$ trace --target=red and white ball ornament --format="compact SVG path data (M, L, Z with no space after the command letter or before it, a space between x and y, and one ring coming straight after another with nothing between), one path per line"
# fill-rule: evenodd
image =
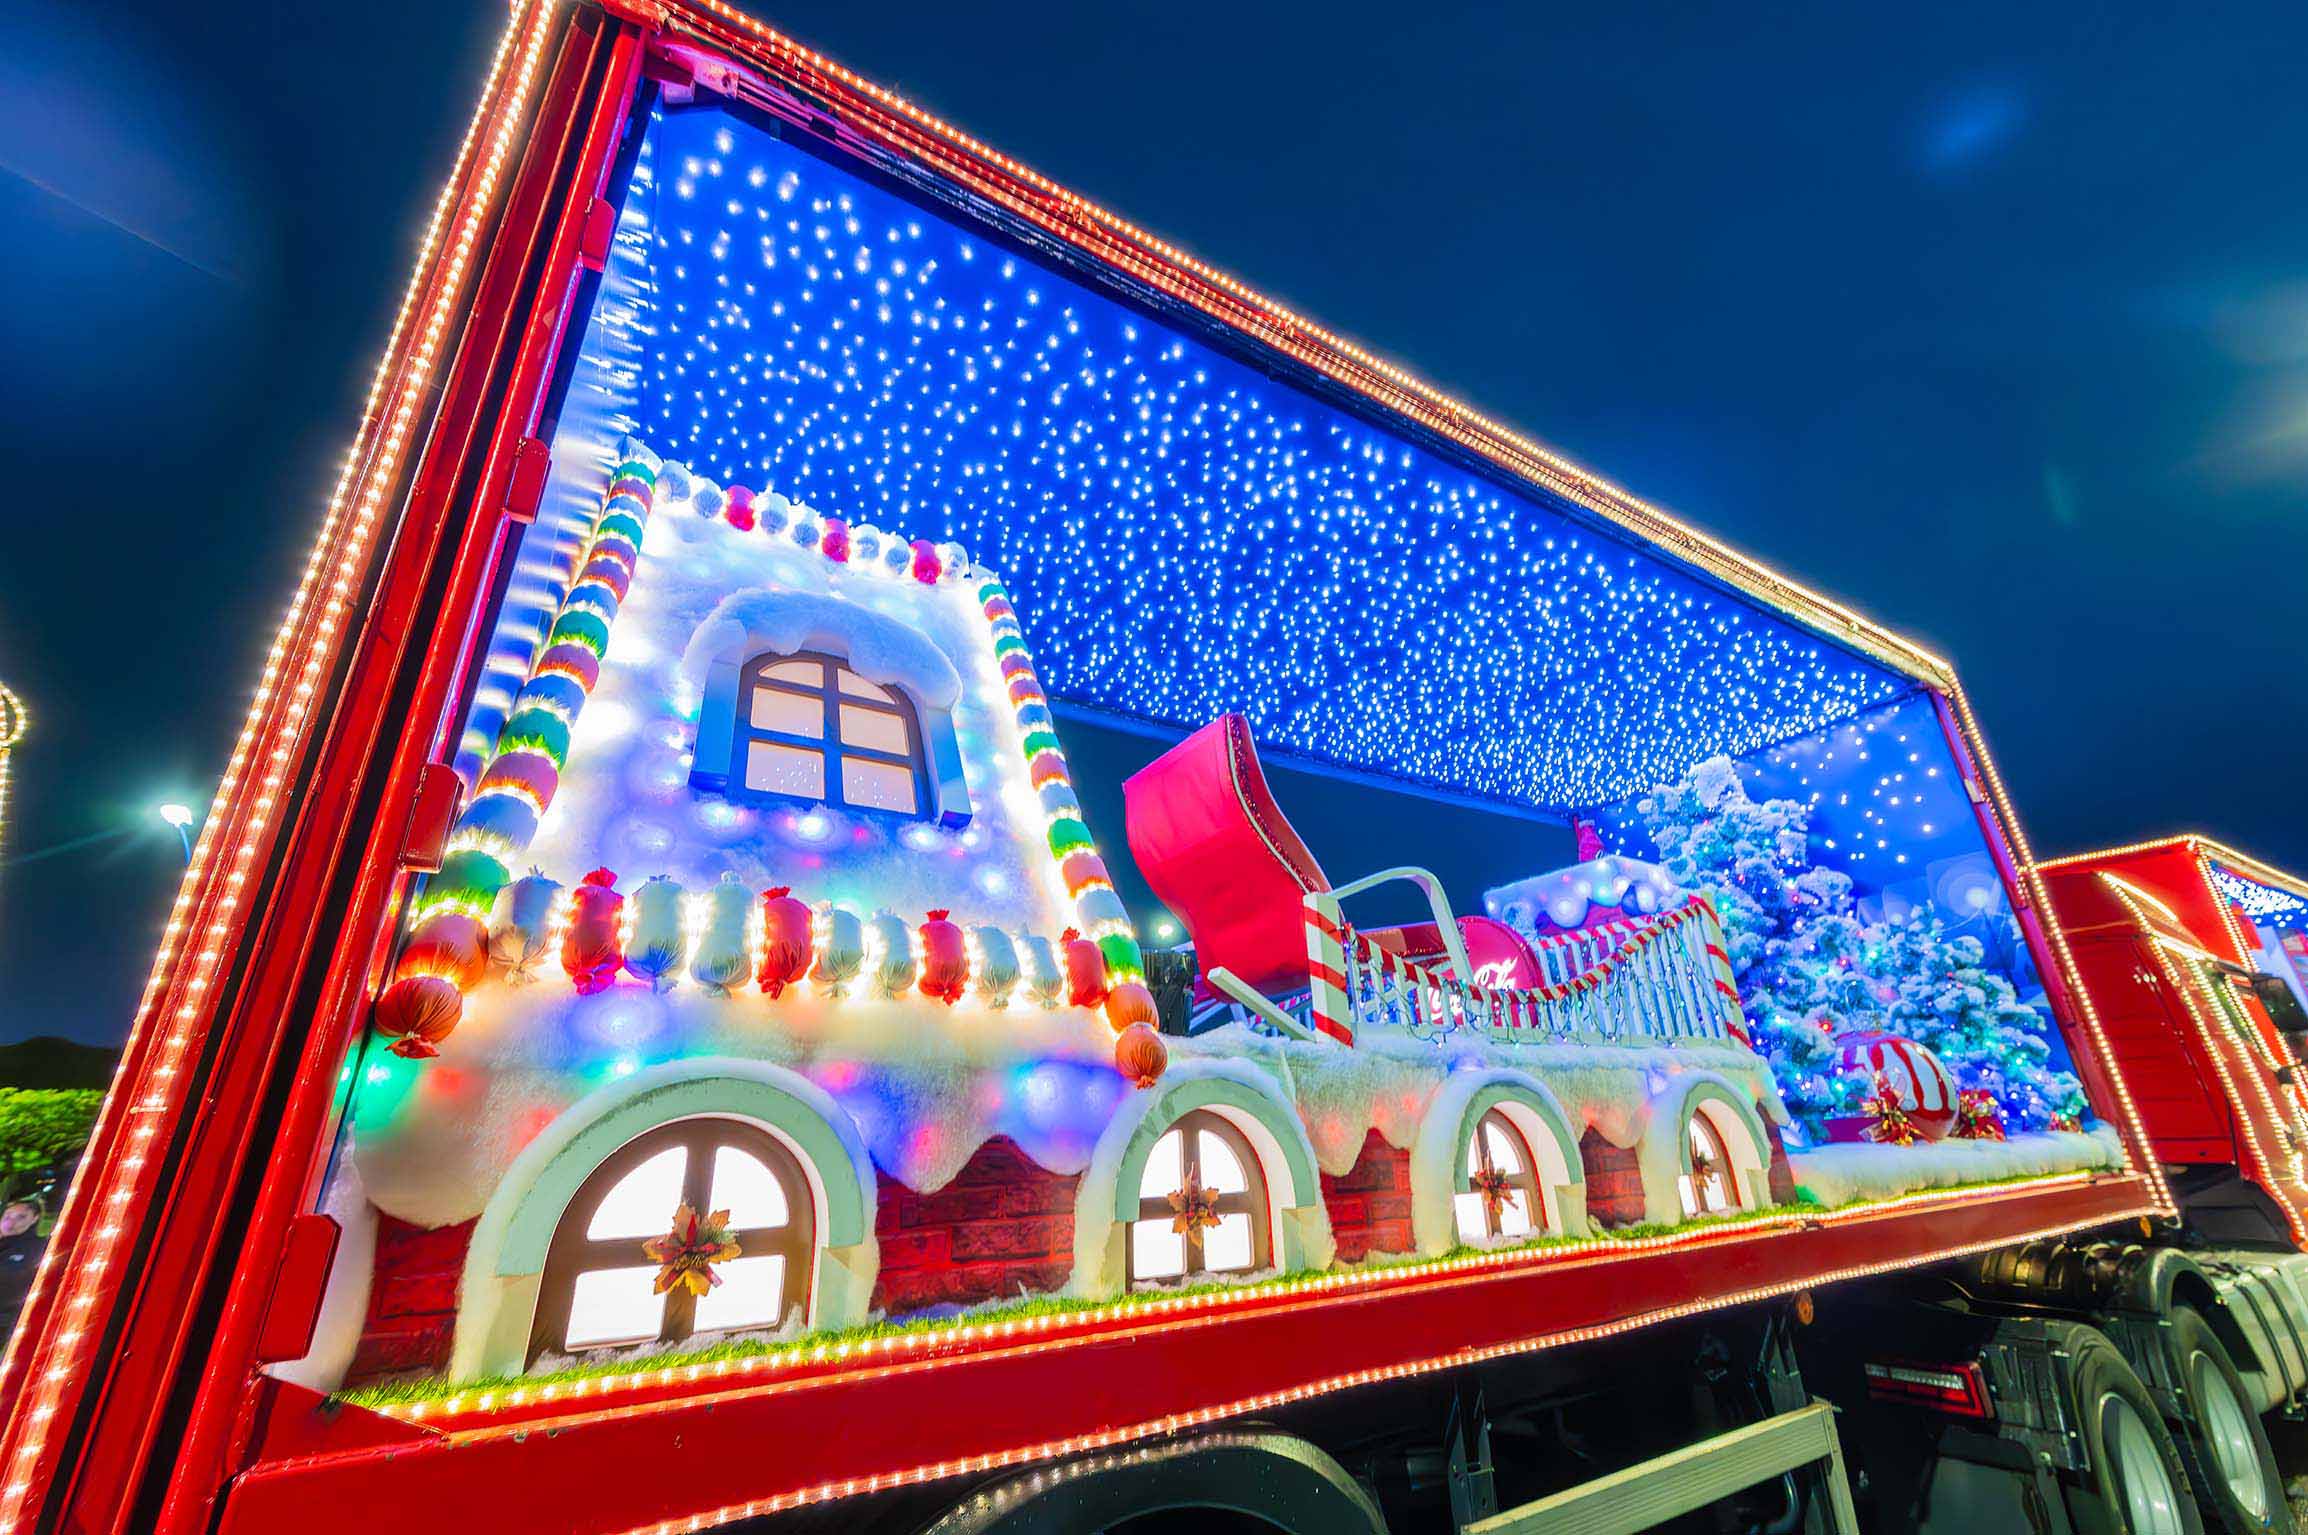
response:
M1883 1084L1922 1140L1937 1141L1947 1136L1957 1121L1958 1091L1951 1075L1931 1051L1910 1039L1879 1031L1859 1031L1841 1037L1841 1065L1867 1080ZM1830 1131L1835 1139L1860 1139L1869 1117L1830 1121Z

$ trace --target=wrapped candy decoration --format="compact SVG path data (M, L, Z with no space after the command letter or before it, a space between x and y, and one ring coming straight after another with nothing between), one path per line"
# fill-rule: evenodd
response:
M558 786L558 770L550 759L539 753L518 751L497 757L484 772L476 790L476 797L465 813L469 815L493 794L507 794L517 796L538 807L549 804Z
M553 645L540 659L537 668L539 675L561 675L572 678L588 695L599 679L600 657L582 644Z
M490 955L508 967L507 981L521 984L532 978L534 963L546 952L553 901L561 886L534 868L526 876L511 883L501 893L495 905L490 932Z
M488 938L482 921L460 910L445 910L432 914L419 923L397 961L396 974L402 977L425 974L442 977L463 992L479 982L486 972Z
M1131 1023L1116 1040L1115 1059L1117 1070L1135 1089L1151 1089L1159 1080L1167 1067L1167 1050L1159 1034L1147 1023Z
M947 579L959 579L969 569L969 558L963 546L956 542L938 543L935 548L941 564L941 576Z
M947 909L932 909L918 931L922 949L922 971L918 986L922 993L951 1005L959 999L968 983L968 963L966 943L961 928L951 920Z
M898 576L906 574L911 566L913 555L910 545L900 536L893 534L886 539L881 553L881 567L885 573Z
M871 918L869 923L875 954L872 980L877 991L883 996L896 997L912 986L916 972L911 930L902 918L883 910Z
M790 536L797 545L805 549L816 547L822 535L822 523L818 513L812 508L803 504L796 504L793 509Z
M596 993L612 983L623 962L617 925L625 897L614 889L616 875L606 868L598 868L586 874L574 894L571 921L563 941L562 964L581 996Z
M924 584L935 584L942 573L943 566L936 546L926 539L914 539L911 544L911 557L910 570L915 580Z
M1958 1094L1953 1079L1936 1055L1918 1042L1880 1031L1858 1031L1839 1037L1842 1065L1892 1099L1915 1136L1931 1142L1946 1137L1958 1118ZM1858 1132L1869 1139L1881 1139L1871 1118L1862 1114Z
M872 524L861 523L849 528L847 538L850 557L860 564L870 566L877 561L883 550L886 535Z
M775 536L785 533L793 521L793 505L789 497L773 492L759 499L756 505L756 516L765 534Z
M669 460L661 464L655 489L657 501L667 505L690 500L694 488L691 476L685 464Z
M1097 941L1110 978L1116 982L1129 977L1142 975L1144 971L1144 956L1134 938L1127 932L1111 932ZM1102 917L1107 914L1102 910L1092 910L1092 902L1086 897L1081 904L1087 916ZM1111 895L1110 890L1091 893L1100 896ZM1120 904L1117 896L1114 903Z
M1129 981L1114 986L1105 997L1104 1006L1109 1023L1118 1034L1137 1026L1153 1026L1158 1024L1158 1009L1150 989L1142 983Z
M624 968L659 992L673 985L686 956L687 938L682 888L661 874L646 881L633 895L633 923Z
M971 936L976 945L978 956L977 986L980 996L989 1007L1000 1008L1005 1006L1020 977L1019 956L1007 934L997 927L982 926L972 930Z
M1061 935L1068 1001L1074 1006L1096 1007L1104 1000L1108 989L1105 960L1096 943L1084 937L1074 929L1068 928Z
M523 794L493 793L478 797L467 806L456 824L459 842L510 854L526 848L538 827L539 815L534 803Z
M540 753L558 767L565 763L571 739L569 723L561 716L545 708L529 708L516 713L506 720L500 740L499 751L507 753Z
M515 698L514 711L540 707L556 712L565 717L573 717L582 707L588 695L586 689L574 678L562 672L544 672L524 683Z
M1038 791L1052 784L1063 784L1069 781L1063 761L1057 753L1044 753L1034 758L1029 765L1029 778Z
M1044 1008L1056 1007L1065 995L1066 980L1050 941L1038 935L1022 934L1019 941L1026 985L1031 998Z
M630 563L612 553L596 554L586 566L580 578L584 584L606 588L620 605L629 592L633 572Z
M718 484L707 478L697 475L692 482L691 505L700 516L710 520L718 517L726 504L726 497Z
M752 491L741 485L733 485L727 488L724 518L731 526L741 531L750 531L756 526L756 519Z
M828 903L818 908L820 939L817 963L811 973L812 980L837 990L856 977L863 966L866 940L864 925L856 914L842 907Z
M820 545L821 551L828 559L838 562L846 562L849 557L849 531L846 522L842 518L828 517L824 522Z
M1068 891L1077 895L1086 887L1093 885L1111 885L1110 873L1097 852L1083 847L1067 854L1061 862L1061 873Z
M813 952L813 914L807 904L791 895L789 886L773 886L762 894L761 904L764 943L757 979L762 990L774 1000L789 986L800 981L810 970Z
M690 975L714 995L727 996L731 987L743 979L751 968L746 929L747 919L753 904L752 894L733 872L725 872L717 883L704 892L705 918L690 965Z
M509 872L499 857L479 847L453 845L443 859L441 868L428 880L420 904L426 912L451 906L477 915L492 910L497 892L509 881Z
M1090 886L1081 891L1076 899L1076 913L1082 920L1094 923L1128 925L1128 913L1118 894L1109 886ZM1125 935L1114 935L1099 941L1108 955L1110 970L1129 970L1142 968L1136 957L1136 944ZM1119 948L1116 941L1129 947Z
M454 1030L462 1016L462 994L453 983L438 975L418 974L397 978L379 997L372 1016L379 1032L396 1041L390 1048L395 1054L412 1059L430 1058L439 1054L437 1044Z

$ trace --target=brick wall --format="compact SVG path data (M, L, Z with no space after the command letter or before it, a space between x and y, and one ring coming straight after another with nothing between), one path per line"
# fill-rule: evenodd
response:
M444 1369L448 1364L455 1322L458 1286L475 1222L469 1221L437 1228L421 1228L380 1212L372 1281L364 1330L347 1375L347 1385L406 1371Z
M1337 1246L1337 1262L1359 1262L1371 1252L1408 1253L1413 1250L1410 1152L1390 1146L1376 1129L1369 1131L1354 1166L1343 1176L1321 1175L1321 1191Z
M1060 1289L1072 1271L1075 1198L1080 1176L1052 1174L1036 1165L1008 1137L996 1136L985 1142L952 1180L934 1193L918 1194L877 1171L876 1235L881 1258L872 1306L895 1315L945 1303L968 1304Z
M1645 1210L1645 1196L1635 1148L1614 1146L1589 1126L1579 1144L1586 1186L1589 1221L1601 1226L1622 1226L1642 1222Z

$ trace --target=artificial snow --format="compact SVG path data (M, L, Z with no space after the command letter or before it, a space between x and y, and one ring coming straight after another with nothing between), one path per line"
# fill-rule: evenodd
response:
M1800 1196L1830 1208L1868 1199L1878 1199L1921 1190L1948 1188L2057 1173L2121 1169L2123 1156L2112 1132L2025 1132L2003 1141L1947 1139L1904 1146L1869 1143L1835 1144L1789 1154Z

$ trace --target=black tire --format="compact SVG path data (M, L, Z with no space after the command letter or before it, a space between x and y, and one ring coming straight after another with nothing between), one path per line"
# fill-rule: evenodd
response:
M2283 1479L2258 1412L2232 1360L2204 1317L2192 1307L2176 1306L2164 1335L2167 1362L2183 1417L2175 1427L2179 1448L2208 1529L2231 1535L2257 1535L2293 1529Z
M1064 1461L986 1485L931 1525L924 1535L1088 1535L1141 1521L1182 1529L1221 1530L1250 1526L1289 1535L1388 1535L1384 1516L1368 1493L1327 1453L1306 1440L1272 1431L1248 1429L1210 1433Z
M2181 1450L2145 1385L2107 1336L2088 1326L2069 1324L2058 1344L2068 1355L2069 1407L2083 1442L2088 1464L2063 1486L2068 1512L2079 1535L2205 1535Z

